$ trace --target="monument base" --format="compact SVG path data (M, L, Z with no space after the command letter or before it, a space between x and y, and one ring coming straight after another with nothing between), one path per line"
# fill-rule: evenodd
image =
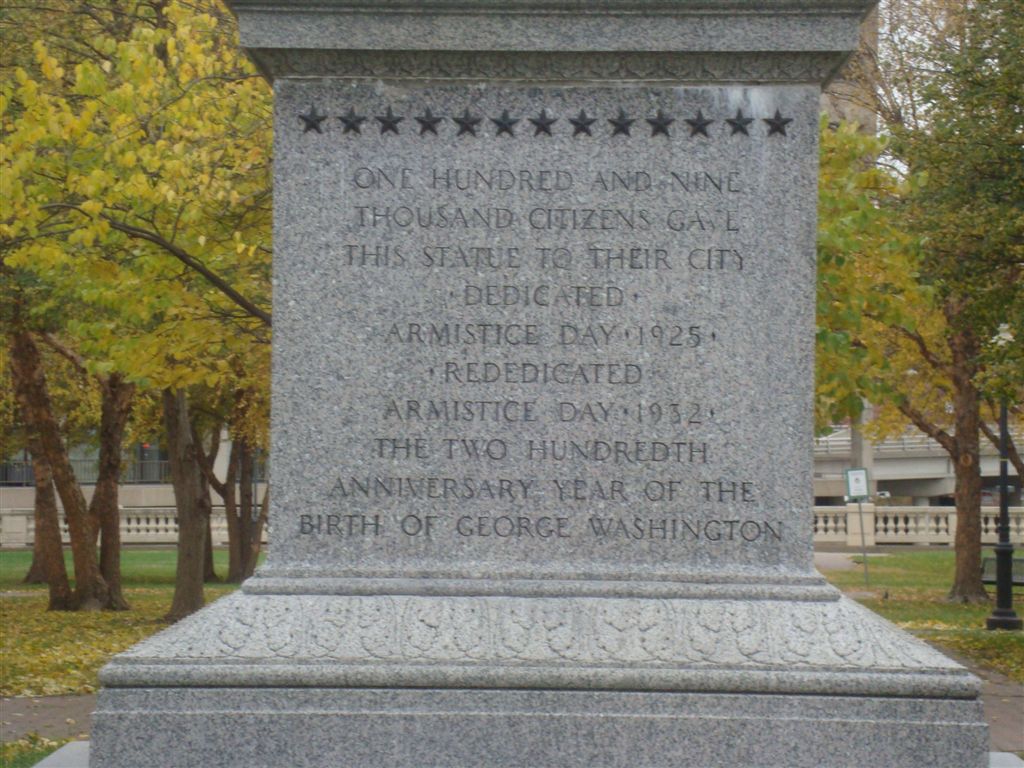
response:
M94 718L92 766L107 768L172 768L212 763L222 767L483 768L713 767L794 766L980 767L987 765L987 736L975 679L960 666L836 592L830 600L650 598L253 594L242 591L226 598L117 657L100 675L104 686Z
M94 765L187 768L205 764L234 768L328 767L389 768L629 768L649 767L738 768L851 768L864 766L982 768L988 764L987 735L978 701L864 697L714 694L666 692L391 689L200 689L105 690L101 696L93 738Z

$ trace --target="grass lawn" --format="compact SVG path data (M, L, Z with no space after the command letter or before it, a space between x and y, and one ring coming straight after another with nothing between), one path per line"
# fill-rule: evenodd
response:
M55 741L39 737L34 734L16 741L0 744L0 768L31 768L44 758L56 750L66 742L62 741Z
M985 618L991 614L992 605L964 605L945 601L954 571L954 554L951 550L915 551L887 548L885 556L869 556L870 589L865 590L862 570L826 572L828 579L840 589L852 593L864 605L919 637L1002 673L1024 684L1024 632L992 631L985 629ZM1014 608L1019 616L1024 616L1024 588L1014 589ZM988 585L989 592L994 603L995 587ZM854 558L859 565L862 557L858 554Z

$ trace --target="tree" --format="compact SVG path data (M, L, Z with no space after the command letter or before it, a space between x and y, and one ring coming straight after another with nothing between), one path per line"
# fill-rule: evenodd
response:
M24 583L47 583L49 592L47 610L72 610L75 606L75 599L71 589L64 560L59 518L50 464L45 460L38 433L24 428L23 420L17 414L24 399L22 388L15 386L9 351L6 345L0 345L0 383L2 387L0 398L0 427L7 438L4 445L5 453L13 447L15 432L20 433L24 446L30 449L35 488L34 515L35 530L32 563L24 579ZM11 317L4 312L4 325L9 328ZM13 291L5 291L5 295L13 298ZM5 279L5 288L9 287Z
M957 570L951 596L969 601L986 597L980 581L980 456L981 406L986 397L985 363L999 352L992 348L1010 312L1024 305L1024 139L1024 21L1016 4L1002 0L968 3L962 11L948 14L946 44L934 53L938 69L921 92L929 111L927 130L897 131L894 144L911 169L924 177L916 194L909 198L908 221L923 239L922 280L931 287L945 323L941 353L919 335L911 337L931 367L942 371L951 383L955 428L947 431L908 404L901 407L906 416L945 447L957 466ZM1024 373L1017 371L1016 380L1003 382L1007 396L1024 383ZM1020 327L1010 346L1024 343Z
M225 413L211 434L218 435L224 423L228 426L232 438L225 479L218 478L212 469L220 442L213 440L213 449L200 456L200 466L210 486L216 491L223 501L228 530L228 552L229 558L227 582L240 583L254 573L260 551L262 534L266 521L266 491L262 505L256 497L255 491L259 446L265 443L265 435L252 430L261 426L248 415L253 411L264 412L266 405L258 402L258 391L251 388L237 388L230 395L230 401L222 406ZM203 442L196 434L195 441L201 450ZM243 380L242 372L238 371L239 381Z
M909 422L937 441L950 455L956 476L957 564L950 599L972 601L987 599L980 575L980 435L995 436L994 428L983 421L996 397L1008 397L1017 415L1024 395L1024 366L1012 364L1021 361L1024 245L1024 157L1021 150L1024 121L1019 105L1024 101L1024 21L1007 0L962 5L937 2L893 2L889 9L905 26L884 22L872 87L873 104L891 136L888 146L889 172L906 180L899 196L876 201L879 216L888 211L895 218L885 234L905 233L906 256L848 295L838 297L822 318L855 354L845 356L871 385L853 388L881 405L876 430L887 431ZM871 233L860 243L858 265L877 264ZM863 323L841 316L867 301ZM832 265L826 258L823 279L828 281Z
M891 345L887 329L909 322L906 313L927 305L928 297L917 283L918 240L903 228L899 208L908 186L877 162L885 148L885 141L859 131L856 125L844 122L833 128L825 116L821 118L819 196L816 383L816 425L819 431L862 414L864 402L883 403L893 394L893 377L900 374L890 357Z
M44 21L37 11L18 9L6 17L20 42L33 27L35 39L15 46L0 97L4 129L0 247L6 268L31 273L78 310L61 338L92 375L119 376L125 387L146 391L178 393L239 387L230 360L245 358L246 386L259 386L268 369L270 96L266 84L238 53L228 15L218 3L116 2L56 3ZM172 466L178 471L199 459L194 451L185 451ZM193 562L193 552L185 551L182 560ZM177 477L176 485L188 485L188 478Z
M11 372L15 390L25 423L32 436L30 444L34 454L39 456L48 466L64 507L71 536L76 583L74 598L74 606L86 609L99 609L110 605L109 588L100 572L96 556L92 529L88 517L85 499L63 446L59 427L53 416L53 410L38 348L29 332L17 322L17 315L13 327L8 331ZM56 573L50 565L47 576Z
M198 452L186 396L182 390L172 391L168 389L163 392L163 406L171 469L171 474L178 513L179 540L175 590L171 607L167 615L168 620L175 621L201 608L204 603L203 591L204 571L203 565L206 531L211 510L208 485L196 459Z
M69 361L83 378L93 380L100 393L100 415L98 429L99 456L98 471L88 511L94 547L99 535L100 553L100 572L107 584L110 593L107 608L125 611L129 606L122 593L120 565L120 529L119 488L125 430L133 402L135 386L120 372L90 374L85 361L73 350L49 333L44 333L43 340L54 350Z

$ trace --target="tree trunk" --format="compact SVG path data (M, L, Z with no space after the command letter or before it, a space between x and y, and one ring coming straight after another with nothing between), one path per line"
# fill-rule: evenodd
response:
M210 475L211 481L224 501L229 540L229 568L227 580L231 583L240 583L253 574L260 551L260 541L266 517L266 495L263 508L258 508L255 491L256 452L241 438L235 438L232 442L226 481L222 483Z
M979 345L970 330L956 331L948 342L952 353L952 378L954 389L953 401L955 430L954 434L955 450L952 455L955 475L955 494L957 514L955 545L956 556L954 581L948 596L950 600L961 602L987 602L988 597L981 578L981 494L982 484L980 462L980 403L978 391L974 384L975 362Z
M239 511L237 501L237 471L239 463L240 441L232 440L229 458L227 475L224 483L217 488L223 500L228 531L228 553L229 557L227 583L241 583L244 577Z
M124 431L131 410L135 387L120 374L115 373L100 381L102 393L98 476L90 506L90 518L99 521L100 531L100 571L110 590L110 602L108 607L117 610L127 610L129 606L122 593L120 562L121 549L120 532L119 487Z
M48 584L49 589L48 610L73 610L74 601L64 560L59 517L51 472L48 464L37 454L38 444L32 451L32 460L35 479L35 530L33 568L39 567L40 580ZM30 444L38 440L30 438Z
M38 550L38 546L40 543L37 537L33 550L32 559L28 569L22 581L23 584L32 585L47 584L43 571ZM38 505L35 513L36 527L38 530Z
M246 442L240 440L239 503L239 518L241 561L241 580L251 576L254 569L252 537L258 515L253 484L255 469L254 465L255 453Z
M257 565L261 548L262 532L266 524L268 518L270 497L270 489L269 484L267 484L263 499L260 506L260 512L255 522L250 540L250 552L248 560L248 567L245 573L245 578L252 576Z
M26 427L37 435L40 454L50 468L65 511L69 529L76 581L75 602L79 609L96 610L107 607L110 600L109 589L100 572L94 544L94 533L88 519L86 502L69 460L51 404L39 350L28 331L17 328L10 336L10 366L16 394Z
M215 570L213 552L212 519L212 500L210 496L211 487L215 487L216 478L213 472L213 468L220 449L220 436L221 426L217 424L211 433L211 444L209 452L203 451L203 441L194 424L192 438L197 449L197 460L199 468L202 473L207 501L211 514L207 519L205 536L203 573L204 583L218 583L219 579Z
M47 583L42 563L43 554L41 550L45 544L38 534L41 525L42 509L47 502L41 495L41 490L38 475L35 475L35 484L34 522L36 534L34 535L32 561L22 581L25 584L35 585ZM53 492L51 480L49 491L49 503L53 504L55 509L55 496ZM33 456L33 465L36 460Z
M184 390L163 390L163 412L169 452L171 476L177 508L179 531L175 590L171 608L165 618L169 621L176 621L200 609L204 603L203 584L206 531L210 510L209 490L199 462L200 452L195 444Z
M34 505L34 517L35 533L33 543L33 555L31 564L23 580L24 584L43 584L48 582L44 568L45 548L48 543L39 530L47 524L46 518L50 508L59 521L56 504L56 499L52 483L52 475L44 461L33 451L31 457L33 471L35 492ZM58 537L58 548L62 547Z
M219 578L216 573L214 565L213 554L212 519L212 499L208 502L211 510L211 514L207 519L204 550L204 583L219 583ZM206 493L209 494L209 489Z

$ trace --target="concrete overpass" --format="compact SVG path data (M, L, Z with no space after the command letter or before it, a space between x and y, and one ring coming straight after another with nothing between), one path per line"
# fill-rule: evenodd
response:
M868 467L879 492L888 492L894 500L899 499L918 506L952 504L955 481L952 461L947 453L933 440L917 432L907 432L903 436L872 445L865 440L862 448L858 449L856 435L844 427L825 437L814 440L814 494L818 504L841 503L845 492L844 470L854 466ZM995 448L983 435L981 445L981 463L985 504L998 504L999 456ZM1021 505L1021 482L1010 464L1011 505ZM1014 434L1017 446L1024 444L1024 434Z

